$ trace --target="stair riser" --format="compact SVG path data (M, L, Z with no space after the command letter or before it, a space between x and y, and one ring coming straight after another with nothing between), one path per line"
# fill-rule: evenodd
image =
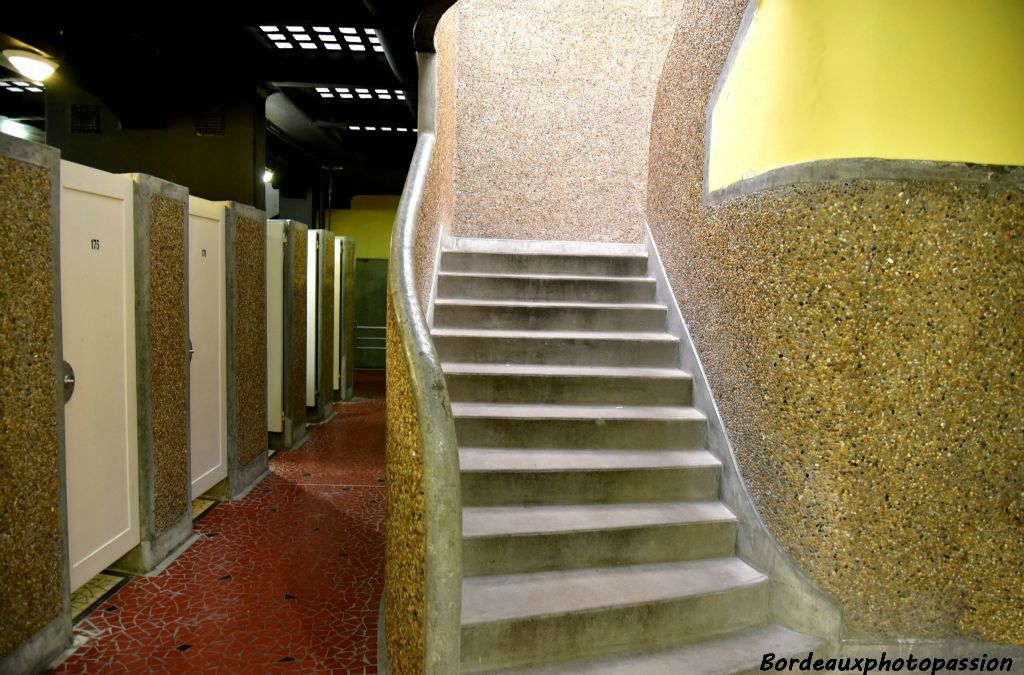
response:
M450 299L474 299L585 302L633 302L650 303L655 301L656 287L654 280L631 281L627 280L599 280L506 278L472 277L456 277L439 275L436 297Z
M720 593L679 599L660 603L630 606L565 615L537 617L480 624L463 625L461 642L463 672L477 672L489 668L525 666L584 657L595 657L669 646L684 641L751 627L767 621L768 583L764 582Z
M509 306L468 306L437 304L434 309L434 326L441 328L463 328L509 330L621 331L654 332L664 331L666 326L666 310L662 308L639 309L635 308L561 308Z
M552 255L504 254L451 251L442 252L441 271L494 273L548 274L611 276L642 276L646 274L648 264L647 257Z
M691 382L690 378L670 379L666 378L527 376L460 374L447 374L445 378L451 401L509 403L547 403L617 405L691 405Z
M703 448L706 424L704 420L606 420L602 422L593 420L536 419L479 418L455 418L458 443L464 447L600 449L635 449L639 450L686 449Z
M717 466L629 470L513 472L506 471L488 472L463 472L461 478L463 506L535 505L622 503L683 501L708 501L717 499L720 470Z
M470 336L451 336L435 335L433 339L437 350L443 361L474 363L504 363L550 365L672 367L677 365L677 343L673 341L611 340L596 340L580 338L567 339L502 338Z
M463 539L463 563L465 575L513 574L594 567L670 562L727 556L733 554L736 529L733 521L622 529L570 534L512 535L481 538L473 537Z

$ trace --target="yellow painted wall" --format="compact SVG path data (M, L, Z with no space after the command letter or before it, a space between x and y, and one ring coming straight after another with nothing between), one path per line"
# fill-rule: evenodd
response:
M382 195L362 195L353 197L350 209L334 209L331 213L331 231L337 235L352 237L356 242L356 254L358 258L387 259L390 255L390 239L400 196Z
M1024 165L1024 0L759 0L758 10L713 111L708 184L712 191L777 167L820 159L868 157Z

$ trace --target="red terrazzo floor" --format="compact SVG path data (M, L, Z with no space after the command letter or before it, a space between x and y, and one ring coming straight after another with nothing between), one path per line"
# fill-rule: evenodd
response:
M241 501L221 503L194 525L199 538L159 576L135 578L74 627L76 641L86 640L54 673L375 673L378 612L383 583L384 469L384 433L383 372L365 371L358 374L356 394L371 400L336 406L337 415L325 425L311 428L308 440L300 448L279 453L270 461L271 473Z

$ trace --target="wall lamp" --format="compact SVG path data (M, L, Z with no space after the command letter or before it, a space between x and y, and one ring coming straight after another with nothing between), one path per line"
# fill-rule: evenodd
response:
M2 51L3 55L20 74L31 80L42 81L51 76L59 65L52 60L30 51L19 49L8 49Z

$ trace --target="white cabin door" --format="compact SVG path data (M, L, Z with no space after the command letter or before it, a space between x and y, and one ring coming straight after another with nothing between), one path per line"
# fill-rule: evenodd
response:
M110 174L62 160L60 171L60 232L61 314L64 358L75 371L74 393L65 406L66 461L71 589L76 589L139 544L138 449L136 406L133 187L131 177Z
M193 352L190 363L190 432L192 497L201 495L227 476L226 326L225 251L224 237L226 208L225 204L189 197L189 333Z

